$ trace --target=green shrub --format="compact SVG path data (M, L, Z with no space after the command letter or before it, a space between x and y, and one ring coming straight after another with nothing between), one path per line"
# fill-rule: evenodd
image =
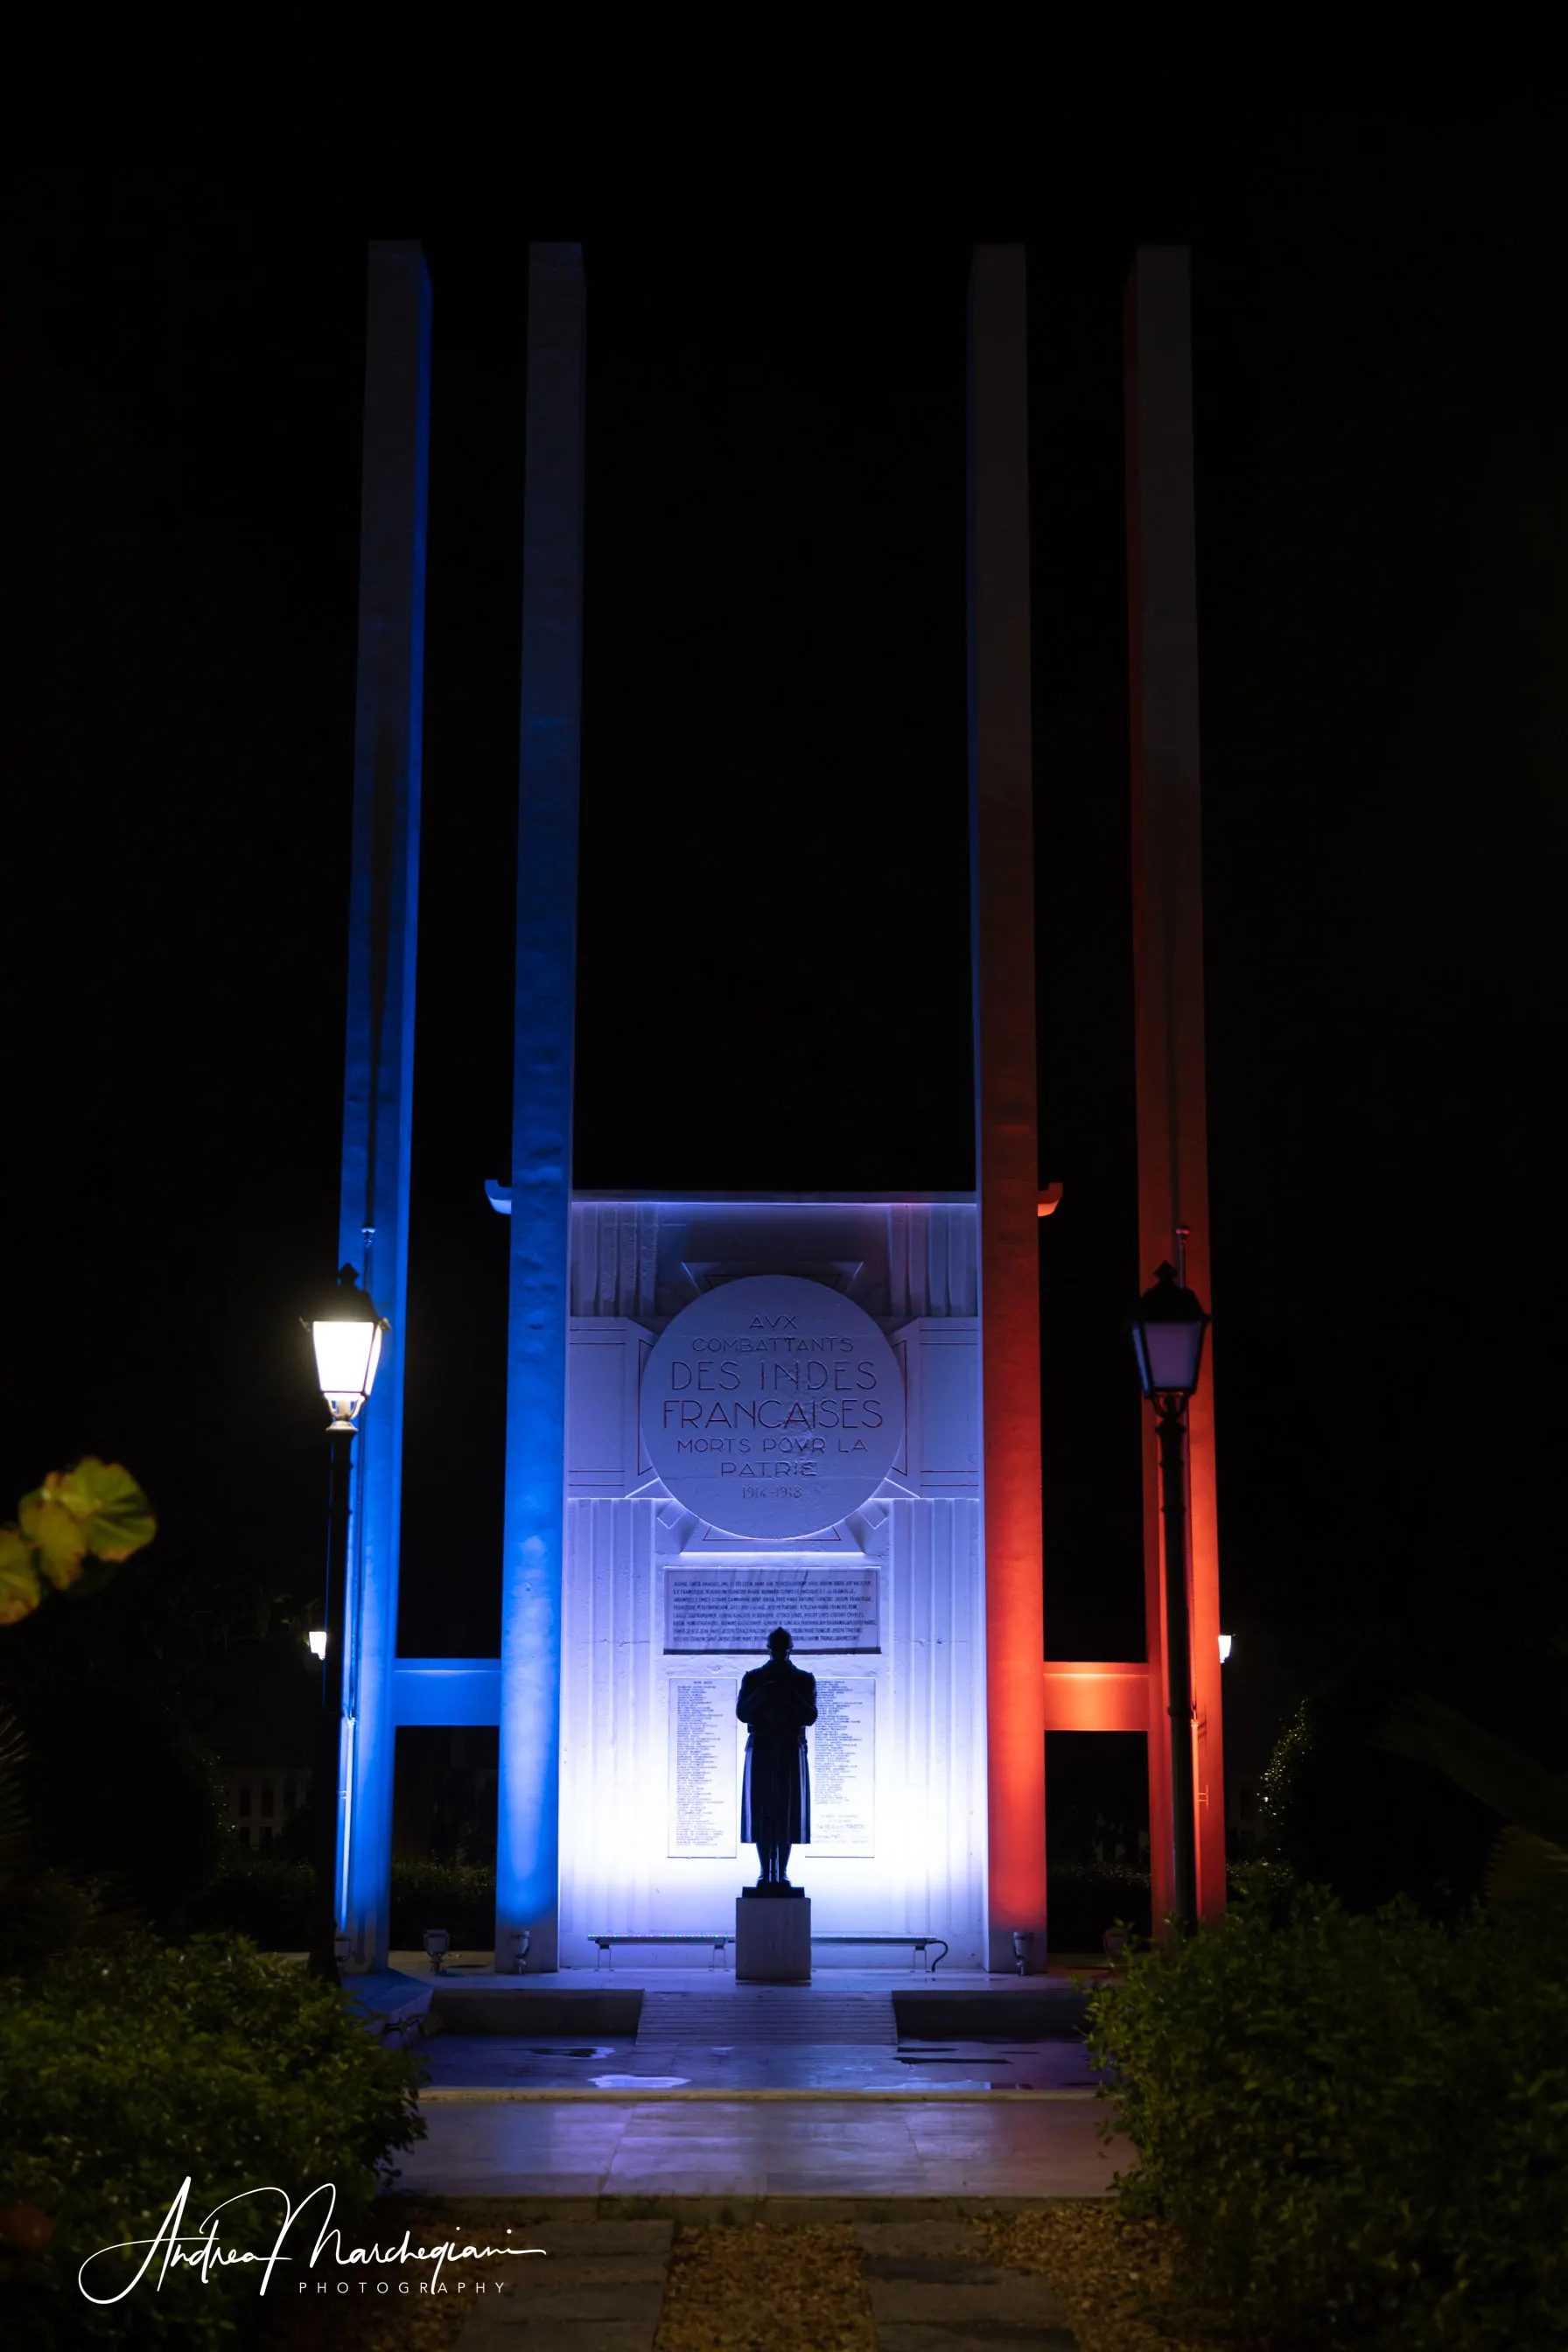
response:
M1052 1951L1098 1954L1106 1929L1124 1924L1144 1937L1151 1931L1151 1883L1149 1870L1121 1863L1058 1862L1048 1864L1048 1933Z
M28 1751L22 1794L38 1850L52 1864L102 1881L110 1902L131 1909L157 1932L180 1932L190 1910L219 1874L229 1848L228 1800L214 1759L184 1728L167 1705L129 1679L84 1675L68 1688L34 1692L23 1716Z
M124 2301L96 2308L78 2290L78 2266L93 2251L155 2235L187 2174L193 2182L184 2227L190 2232L220 2200L273 2184L297 2201L321 2181L336 2183L339 2218L365 2207L390 2151L407 2147L424 2131L414 2106L417 2062L380 2046L335 1989L232 1942L197 1941L180 1950L139 1935L122 1945L68 1955L41 1981L0 1980L0 2210L36 2209L54 2228L42 2252L0 2251L8 2347L153 2344L196 2348L220 2346L278 2310L279 2284L262 2304L254 2267L215 2271L206 2285L190 2270L173 2270L155 2294L150 2274ZM276 2197L234 2207L223 2233L227 2246L270 2247L283 2214ZM99 2294L114 2293L136 2268L103 2263Z
M1481 1894L1487 1856L1497 1833L1497 1820L1478 1799L1385 1745L1383 1733L1396 1690L1384 1677L1368 1677L1316 1696L1301 1706L1281 1734L1259 1785L1262 1852L1306 1883L1327 1885L1353 1911L1372 1911L1403 1895L1411 1897L1428 1916L1454 1924Z
M1356 1916L1321 1887L1284 1895L1276 1883L1243 1897L1216 1927L1134 1956L1125 1978L1095 1995L1089 2041L1140 2162L1121 2186L1128 2210L1167 2216L1184 2244L1194 2307L1221 2319L1250 2346L1535 2347L1568 2342L1568 1984L1544 1954L1476 1915L1450 1929L1426 1921L1406 1903Z
M485 1950L493 1948L495 1927L495 1874L493 1867L449 1863L397 1861L392 1868L390 1946L395 1949L419 1950L426 1929L444 1927L451 1935L453 1949Z
M313 1870L308 1863L237 1853L227 1861L222 1873L192 1906L191 1921L200 1930L247 1936L265 1951L300 1951L306 1948ZM391 1870L390 1945L393 1949L418 1951L426 1929L444 1927L450 1933L453 1949L488 1950L494 1939L495 1879L493 1868L457 1864L397 1861Z
M246 1937L264 1951L299 1952L307 1949L313 1870L309 1863L266 1855L236 1853L226 1861L221 1873L192 1906L192 1925L201 1931Z
M1280 1732L1258 1785L1258 1823L1265 1857L1287 1867L1294 1867L1297 1820L1314 1747L1314 1728L1308 1702L1302 1699Z

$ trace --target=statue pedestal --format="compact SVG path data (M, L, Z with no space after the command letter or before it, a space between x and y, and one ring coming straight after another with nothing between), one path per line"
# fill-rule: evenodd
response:
M801 1894L776 1898L745 1890L736 1900L735 1976L737 1980L787 1983L811 1981L810 1899Z

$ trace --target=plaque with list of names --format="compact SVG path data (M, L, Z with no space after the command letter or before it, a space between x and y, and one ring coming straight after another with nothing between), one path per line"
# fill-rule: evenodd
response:
M668 1569L665 1574L665 1653L673 1654L762 1654L771 1630L781 1625L792 1633L796 1656L813 1654L877 1653L879 1648L878 1569L808 1570L783 1566L731 1569Z
M807 1734L812 1780L812 1854L868 1858L874 1856L875 1812L875 1683L870 1677L817 1679L818 1720Z
M669 1684L668 1853L670 1858L729 1859L738 1856L740 1727L734 1716L738 1685L729 1678L673 1678Z

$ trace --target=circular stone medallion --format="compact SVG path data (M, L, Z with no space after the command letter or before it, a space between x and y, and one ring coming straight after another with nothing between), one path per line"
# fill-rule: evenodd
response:
M822 1531L862 1506L876 1490L900 1450L904 1423L904 1390L896 1358L877 1326L862 1309L823 1284L795 1276L736 1278L704 1294L672 1320L650 1354L640 1389L642 1424L649 1458L672 1495L721 1532L743 1538L781 1540Z

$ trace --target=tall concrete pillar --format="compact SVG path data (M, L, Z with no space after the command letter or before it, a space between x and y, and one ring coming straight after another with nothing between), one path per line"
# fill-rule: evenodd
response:
M418 244L383 241L370 246L344 1110L338 1265L352 1264L392 1328L354 1446L340 1811L338 1916L358 1966L385 1966L393 1791L392 1682L396 1640L416 943L430 374L430 286Z
M1027 396L1025 262L1021 246L978 247L970 275L969 589L971 885L982 1336L988 1763L988 1967L1011 1970L1019 1931L1029 1972L1046 1969L1045 1723L1038 1275L1039 1190L1037 1159L1034 929Z
M1139 249L1127 289L1125 327L1137 1109L1141 1278L1147 1286L1161 1260L1184 1261L1186 1280L1212 1312L1206 1130L1201 817L1189 259L1184 248ZM1163 1634L1165 1575L1184 1572L1190 1578L1199 1913L1211 1917L1224 1910L1226 1884L1217 1532L1215 1460L1215 1351L1212 1334L1200 1388L1190 1410L1189 1561L1163 1560L1157 1451L1152 1416L1146 1416L1144 1467L1146 1609L1151 1674L1150 1767L1152 1892L1156 1922L1173 1902L1171 1800Z
M510 1965L510 1937L528 1931L530 1972L558 1966L560 1700L581 711L584 311L580 246L534 243L530 249L518 889L497 1881L497 1967Z

